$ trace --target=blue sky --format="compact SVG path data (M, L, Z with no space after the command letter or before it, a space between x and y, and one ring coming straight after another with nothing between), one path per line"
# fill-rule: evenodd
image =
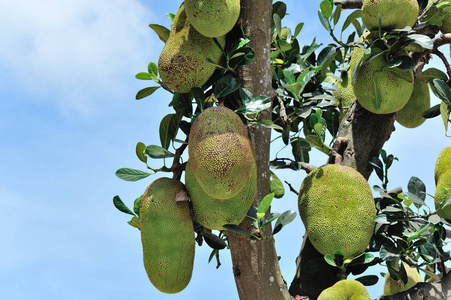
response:
M127 299L131 298L162 299L190 298L199 299L237 299L229 253L222 250L220 270L207 262L211 249L197 246L193 277L188 287L178 295L166 295L159 292L148 281L143 265L139 231L125 223L130 219L112 206L112 197L118 194L130 207L153 178L134 183L121 181L113 173L120 167L130 167L144 170L144 165L134 156L136 142L159 145L158 128L160 119L172 110L167 107L171 96L161 91L142 101L134 101L135 92L149 84L133 78L136 73L146 70L148 62L157 61L163 45L147 24L154 23L169 26L165 13L177 11L180 1L75 0L70 2L51 0L37 2L26 0L2 0L0 15L0 92L2 96L0 103L0 194L0 232L3 241L0 247L0 299ZM451 143L444 135L442 121L437 117L416 129L405 129L398 125L384 149L401 159L392 166L390 187L406 186L410 176L421 177L432 194L434 190L433 171L438 152ZM319 0L300 5L298 1L288 0L287 4L291 14L284 23L293 29L298 22L306 22L300 37L301 44L310 43L315 36L326 45L330 40L317 19ZM295 272L295 259L299 252L304 229L298 218L275 237L284 279L290 284ZM297 210L297 196L288 193L286 197L274 201L273 211ZM306 174L287 171L277 172L283 180L289 180L297 190ZM321 165L327 160L323 155L313 155L312 164ZM370 290L372 298L377 298L382 282ZM372 175L370 185L379 184L378 180ZM441 62L434 58L434 64L441 69Z

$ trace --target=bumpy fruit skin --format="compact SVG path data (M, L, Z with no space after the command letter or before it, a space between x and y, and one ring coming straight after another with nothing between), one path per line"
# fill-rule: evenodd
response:
M356 280L341 280L336 283L332 286L326 289L319 295L318 300L370 300L371 298L367 290L364 285L360 282Z
M312 171L304 180L301 186L298 202L300 215L312 244L323 255L334 255L335 251L340 250L346 259L351 258L365 251L370 241L375 225L376 210L370 187L364 177L354 169L346 166L328 164Z
M395 29L401 29L407 26L413 27L419 15L419 6L417 0L364 0L362 8L362 21L367 30L374 31L378 30L379 24L379 13L381 16L381 29L388 31Z
M451 6L447 6L443 8L442 7L443 12L446 16L443 20L442 25L439 27L441 32L444 34L449 33L451 32ZM445 1L446 0L442 0L438 3Z
M434 197L435 203L435 207L437 210L437 214L441 217L447 219L451 219L451 208L449 205L444 207L443 209L439 209L447 200L451 194L445 192L444 188L451 188L451 166L447 166L448 170L441 174L437 182L436 189Z
M451 146L448 147L444 148L440 153L437 159L435 167L435 171L434 175L436 185L441 175L450 170L451 170Z
M396 121L403 126L409 128L415 128L421 125L426 119L422 115L423 112L430 108L430 96L428 82L420 77L415 81L413 90L410 98L406 105L399 111L397 116Z
M188 202L176 202L175 197L177 192L184 189L184 185L180 182L176 180L168 178L159 178L150 184L143 195L140 204L140 218L142 223L141 234L143 249L144 265L148 276L152 284L160 291L166 293L177 293L183 290L188 284L191 278L193 265L195 244L193 224L190 215L190 211Z
M196 119L192 125L189 136L189 157L192 170L198 183L207 194L216 199L228 199L237 195L241 190L249 177L253 156L251 147L246 128L237 114L228 108L221 106L216 106L204 110Z
M214 42L212 38L205 37L196 31L186 16L185 9L183 2L172 23L170 34L159 58L158 66L161 79L168 87L177 92L184 93L189 92L191 88L198 87L202 87L208 80L214 72L216 68L213 64L206 62L207 57L216 63L220 62L222 55L221 51ZM225 44L225 37L218 37L218 41L223 48Z
M414 286L419 282L423 282L423 280L418 272L413 268L408 265L409 264L404 263L404 265L408 279L408 281L405 285L401 280L395 280L391 278L389 273L387 273L385 282L384 287L384 292L383 296L387 296L396 294L407 290Z
M185 0L186 13L191 23L198 32L207 37L219 37L228 33L233 27L237 21L240 14L240 0Z
M403 108L410 98L413 90L414 82L413 72L411 69L405 70L397 69L404 76L400 77L393 70L384 68L388 63L383 54L373 58L369 62L359 66L356 72L355 79L353 87L355 96L357 97L357 101L367 110L376 114L387 114L396 112ZM376 82L381 98L381 104L378 110L374 105L373 99L374 82Z
M215 230L224 230L223 225L230 224L238 225L245 217L254 200L257 190L257 174L255 161L252 162L249 178L240 192L235 196L229 199L216 199L205 193L197 182L188 161L185 171L185 181L187 190L193 205L194 218L198 223L207 228Z

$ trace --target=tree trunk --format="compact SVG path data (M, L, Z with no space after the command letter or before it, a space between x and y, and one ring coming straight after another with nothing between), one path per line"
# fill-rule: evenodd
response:
M229 242L232 259L235 281L240 299L291 299L281 273L273 239L262 241L254 241L245 236L228 231ZM266 95L271 97L274 92L271 86L272 76L270 69L270 52L271 34L272 0L241 0L241 8L240 23L246 36L251 40L250 45L255 50L255 58L252 63L242 67L239 71L239 75L242 85L254 95ZM269 193L269 161L270 129L255 125L249 125L248 129L252 144L255 150L257 165L257 194L253 205L257 207L262 198ZM247 219L239 225L249 231L254 231L253 227ZM259 118L266 119L271 119L271 110L259 113ZM271 236L271 228L267 228L265 235Z

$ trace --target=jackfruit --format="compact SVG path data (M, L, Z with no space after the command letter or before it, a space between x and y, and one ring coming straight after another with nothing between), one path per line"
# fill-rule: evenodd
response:
M440 153L436 161L434 176L436 185L441 175L450 170L451 170L451 146L444 148Z
M381 17L381 29L388 31L395 29L401 29L408 26L411 27L415 24L419 14L419 6L417 0L364 0L362 8L362 23L369 31L377 31L379 27L379 13Z
M403 108L408 101L412 93L414 84L414 77L412 69L404 69L396 68L396 71L385 67L388 63L383 53L375 57L368 62L359 66L356 72L353 89L358 102L367 110L376 114L387 114L396 112ZM376 109L373 98L379 93L381 103L379 109ZM377 86L377 94L375 89Z
M185 179L186 187L193 205L194 218L198 223L207 228L215 230L223 230L223 225L228 224L238 225L243 220L252 204L256 195L257 189L257 179L256 164L253 160L251 167L249 178L240 192L235 196L229 199L215 199L204 192L196 180L188 161L185 171Z
M375 225L376 210L370 186L362 175L353 168L345 166L328 164L313 170L303 181L298 198L299 212L309 238L314 247L322 254L334 255L335 251L340 250L343 254L345 259L352 258L365 251L370 241Z
M160 55L158 64L161 80L171 89L177 92L186 93L192 88L196 87L200 88L204 85L215 71L216 66L206 61L207 58L218 64L219 64L222 56L222 52L212 38L205 37L196 31L188 19L185 12L185 6L183 2L172 22L170 34ZM225 37L218 37L217 40L223 48L225 44Z
M219 37L228 33L233 27L237 21L240 14L240 0L185 0L186 12L188 18L195 29L201 34L207 37Z
M441 217L447 219L451 219L451 205L447 205L442 209L438 209L443 206L451 195L451 192L446 193L444 188L449 188L451 191L451 169L448 165L448 170L443 173L439 178L437 183L434 197L435 203L435 207L437 210L437 214Z
M322 291L317 300L371 300L370 296L367 290L364 285L360 282L356 280L351 280L345 279L347 280L341 280L336 283L332 286Z
M414 286L419 282L424 282L420 275L415 268L410 267L408 264L404 263L404 265L408 279L408 281L405 285L401 280L395 280L391 277L389 273L387 273L385 282L384 287L384 292L383 296L387 296L396 294L407 290Z
M428 82L420 77L415 81L412 93L410 98L405 106L399 111L397 116L396 121L403 126L409 128L415 128L421 125L426 119L422 115L423 112L430 108L430 96Z
M440 31L444 34L449 33L451 32L451 6L446 6L442 8L443 12L444 15L445 13L445 18L444 18L440 27L439 26ZM442 0L438 3L446 1L444 0Z
M188 202L175 202L176 193L184 189L184 185L180 182L174 179L166 178L159 178L150 184L143 195L140 203L139 214L142 223L141 236L143 250L144 266L150 281L160 291L166 293L177 293L183 290L188 284L191 278L193 265L195 244L193 223L190 214L190 210Z
M217 106L206 109L196 118L191 127L189 137L189 145L188 149L190 164L193 173L198 183L207 194L216 199L228 199L237 195L241 190L249 178L253 155L247 131L243 123L239 117L234 111L222 106Z

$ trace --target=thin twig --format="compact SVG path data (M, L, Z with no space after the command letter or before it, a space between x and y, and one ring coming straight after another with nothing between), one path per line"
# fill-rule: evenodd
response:
M444 64L446 68L447 72L449 78L451 78L451 67L449 63L444 54L437 49L433 49L432 53L433 53L439 57L440 57Z
M291 192L295 193L296 195L300 195L299 194L292 186L289 182L285 181L285 182L289 187Z

